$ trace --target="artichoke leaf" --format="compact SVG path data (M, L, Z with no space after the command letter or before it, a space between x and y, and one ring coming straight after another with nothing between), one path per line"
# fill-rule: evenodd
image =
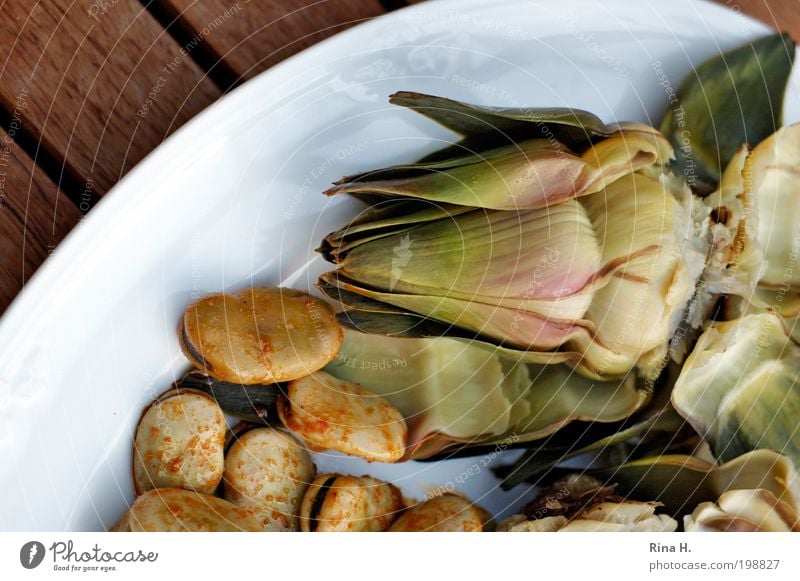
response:
M436 321L410 313L397 313L386 310L376 311L352 309L337 314L337 319L345 328L367 334L404 338L448 337L485 344L496 351L501 356L510 361L544 365L551 365L569 361L576 362L580 357L580 353L565 351L551 351L541 352L515 349L494 344L491 339L461 330L457 327L445 325Z
M764 253L765 266L759 284L768 288L800 291L800 270L797 264L800 247L800 123L779 130L754 148L750 156L752 165L747 183L756 201L758 216L758 240Z
M753 490L731 490L726 492L715 502L705 502L696 507L692 513L684 517L685 532L800 532L800 513L785 502L778 499L770 491L762 489Z
M712 325L703 333L683 366L672 393L672 401L675 408L709 443L715 456L723 461L730 460L746 452L761 448L771 449L785 454L795 462L800 461L800 432L797 421L800 416L800 346L790 336L787 328L776 313L766 312Z
M728 490L747 489L765 489L796 509L800 506L800 482L793 462L787 457L771 450L758 449L747 453L720 465L715 465L695 456L677 455L666 455L640 459L620 465L592 471L597 475L619 484L619 491L632 497L658 501L663 503L667 512L673 515L684 514L703 502L714 501Z
M508 490L523 482L538 483L556 472L556 467L568 459L592 453L596 456L621 446L629 448L625 453L625 461L651 453L657 449L659 453L684 443L682 435L689 429L684 420L671 407L669 395L669 383L674 380L675 366L670 366L659 381L655 394L644 407L623 421L605 426L585 425L581 432L570 438L565 434L562 439L558 434L548 439L544 445L529 447L523 455L511 465L499 468L496 472L502 479L501 488Z
M341 276L338 271L322 274L321 279L327 288L334 287L346 291L339 295L343 297L355 294L442 322L452 322L463 329L502 345L523 350L546 351L555 349L580 335L594 332L591 323L584 320L564 320L549 318L545 315L521 309L516 306L506 306L473 300L434 295L407 294L384 292L368 288Z
M468 440L505 433L518 419L526 414L528 403L520 396L530 383L525 365L503 362L492 345L443 337L410 339L369 335L345 329L345 341L337 358L324 369L338 378L358 383L387 399L399 409L408 422L410 455L414 457L421 444L431 437L443 433L449 440Z
M437 96L405 91L399 91L389 97L390 103L411 109L465 138L462 143L453 147L463 150L472 146L479 148L489 144L500 144L538 138L545 138L558 141L574 151L582 151L599 138L607 137L623 127L645 131L653 131L649 127L633 124L605 124L595 115L587 111L571 108L535 107L508 108L475 105Z
M420 224L408 232L391 235L349 248L345 254L337 250L338 277L355 281L372 289L397 293L440 296L519 309L558 319L576 320L581 318L591 298L591 287L603 284L602 277L632 257L625 255L608 260L609 264L601 266L596 239L585 211L574 201L557 206L553 211L533 210L519 213L474 211L448 220Z
M330 195L345 193L353 195L365 194L395 199L419 199L431 202L501 210L516 210L546 207L600 190L618 178L657 163L666 164L673 155L672 148L659 132L636 129L619 130L595 144L583 154L574 154L559 143L543 139L536 139L444 161L401 165L345 177L323 193Z
M578 109L566 108L536 108L532 107L516 108L489 107L465 103L442 97L400 90L389 97L390 103L410 109L465 137L475 137L499 131L508 136L530 138L543 136L548 129L554 133L556 138L563 143L570 143L574 145L587 144L595 137L611 135L617 127L607 125L592 113Z
M359 383L392 402L404 414L409 426L410 458L424 458L451 448L463 448L464 444L477 445L487 441L524 442L548 436L573 421L615 422L634 413L647 402L650 393L632 381L600 382L589 380L561 365L531 366L504 356L504 350L489 344L444 337L410 338L369 335L345 329L345 341L337 359L326 367L326 371L339 378Z
M670 109L661 123L661 129L675 148L676 159L673 165L676 172L686 176L690 186L703 193L711 192L719 182L722 171L742 144L757 144L777 130L781 125L784 94L794 57L794 45L787 34L773 34L708 60L694 69L683 82L678 92L679 106Z

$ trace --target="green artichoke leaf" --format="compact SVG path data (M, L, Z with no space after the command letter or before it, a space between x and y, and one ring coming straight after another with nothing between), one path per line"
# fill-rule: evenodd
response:
M619 128L615 125L607 125L591 112L569 108L542 108L532 107L510 108L480 106L431 95L400 90L389 97L390 103L411 109L418 113L463 136L464 140L460 147L483 146L487 143L500 144L538 138L554 139L577 151L583 150L598 137L608 136Z
M656 164L666 164L673 156L672 146L656 129L642 125L622 126L618 131L595 143L583 153L574 153L558 141L545 139L533 139L441 161L393 166L344 177L326 191L324 195L348 194L374 204L384 200L424 200L434 204L447 204L499 210L513 210L543 208L598 191L618 178Z
M670 391L677 373L677 365L669 365L653 387L654 394L644 407L620 422L608 424L574 424L575 433L569 435L565 429L547 439L540 445L529 446L521 457L511 465L501 467L495 472L502 479L501 488L508 490L523 482L539 484L558 472L556 468L566 460L591 453L596 457L605 452L622 452L625 458L617 464L657 452L659 453L682 446L686 440L686 434L692 430L672 407L670 401Z
M677 156L673 166L677 172L686 176L690 186L700 193L710 193L719 182L722 171L742 144L757 144L781 127L784 94L794 57L794 45L786 33L768 36L713 58L700 65L686 77L678 93L677 103L668 111L661 124L661 130L673 145Z
M773 493L777 498L786 502L796 509L800 504L800 482L793 462L787 457L771 450L760 449L749 452L720 465L716 465L696 456L678 455L665 455L640 459L620 465L593 471L595 475L618 484L620 492L627 496L661 502L669 514L679 516L690 512L702 502L714 501L725 492L731 490L765 489Z
M563 365L534 365L506 357L503 349L486 343L446 337L406 338L400 336L370 335L345 328L344 344L337 358L326 367L326 371L339 378L358 383L389 400L403 413L409 426L409 458L422 459L449 449L501 441L510 443L525 442L549 436L573 421L616 422L634 413L648 401L650 393L631 381L599 382L586 379Z

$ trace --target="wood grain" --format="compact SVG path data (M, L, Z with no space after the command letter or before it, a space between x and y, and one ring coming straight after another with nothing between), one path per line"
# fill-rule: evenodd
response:
M384 9L378 0L164 0L172 12L196 32L200 32L203 39L238 77L248 79L278 62L323 39L352 25L383 13Z
M80 218L80 212L59 190L56 186L13 141L9 133L0 128L0 314L4 311L26 282L55 247Z
M102 194L171 132L217 98L220 92L191 58L135 0L47 0L34 3L24 0L5 0L0 21L0 103L8 112L18 108L21 101L25 102L23 126L51 155L64 164L64 169L86 190L76 195Z

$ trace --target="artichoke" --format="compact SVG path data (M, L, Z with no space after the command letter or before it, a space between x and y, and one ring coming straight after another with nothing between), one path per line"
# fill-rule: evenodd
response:
M552 354L562 353L585 377L619 379L638 367L643 378L654 379L662 369L668 346L705 266L706 243L697 235L707 210L684 186L664 178L662 168L673 153L663 136L654 129L638 125L605 126L587 113L536 109L508 110L487 109L423 95L403 94L400 104L423 103L417 110L466 134L464 142L441 159L383 169L345 178L327 193L350 194L373 205L349 226L327 236L320 250L338 269L321 276L319 288L351 309L410 316L412 321L434 321L444 326L443 334L459 334L518 351L527 362L537 353L541 362L550 362ZM501 126L520 141L478 152L465 145L494 139L485 132ZM544 123L552 139L539 139Z
M791 185L800 159L800 138L788 127L751 150L744 142L762 140L775 130L791 58L781 58L787 37L776 34L728 55L730 70L720 58L698 68L698 81L687 80L682 91L683 111L672 110L661 126L667 137L651 127L628 123L608 125L589 112L568 109L483 107L433 96L400 91L389 99L456 132L458 141L415 162L346 176L325 193L352 196L368 205L355 220L324 238L319 250L335 269L320 276L318 288L345 307L337 318L348 328L340 356L325 368L333 376L362 384L389 400L405 415L409 428L409 458L425 458L493 446L526 445L527 451L504 477L504 486L541 476L567 458L582 453L615 455L628 474L637 472L636 462L655 463L657 475L675 469L673 452L693 452L699 433L722 462L764 447L798 458L791 422L797 403L791 371L797 346L774 328L766 336L771 345L752 368L766 376L753 375L736 337L752 343L753 318L793 321L800 316L800 288L786 272L796 247L787 235L797 223ZM737 125L731 102L725 102L708 117L701 91L707 87L716 99L730 99L731 88L761 107ZM761 61L775 65L763 79L757 73ZM649 504L632 522L654 516ZM768 225L775 219L782 237L775 237ZM683 138L688 121L693 125L688 144ZM719 498L704 493L698 503Z

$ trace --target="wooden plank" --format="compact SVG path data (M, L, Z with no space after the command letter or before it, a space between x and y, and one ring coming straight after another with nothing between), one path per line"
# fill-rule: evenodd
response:
M172 13L193 30L239 78L248 79L278 62L323 39L352 25L383 13L384 9L379 0L162 0Z
M11 112L25 102L23 125L88 193L101 194L108 190L119 178L174 130L218 97L220 91L193 61L187 50L177 44L136 0L51 0L33 3L26 0L4 0L0 21L0 106Z
M77 208L13 141L10 134L0 129L0 315L25 283L60 241L79 220L81 215ZM8 131L16 132L13 125Z

